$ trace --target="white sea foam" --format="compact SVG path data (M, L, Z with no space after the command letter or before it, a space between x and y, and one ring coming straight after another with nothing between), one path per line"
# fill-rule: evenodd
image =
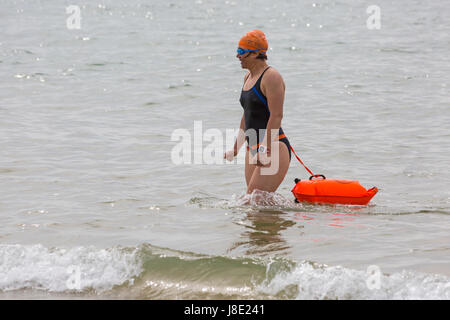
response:
M133 282L133 278L141 272L141 267L137 260L136 250L126 250L118 248L100 249L92 247L77 247L69 249L49 249L39 244L37 245L0 245L0 290L4 291L22 289L35 289L53 292L80 291L91 289L100 292L112 289L114 286Z
M230 201L229 199L229 204L233 206L246 206L269 207L279 207L294 206L293 200L289 200L280 194L275 192L270 192L258 190L254 190L253 192L249 194L233 195Z
M321 266L305 262L288 271L279 272L272 278L268 278L256 288L265 294L293 299L343 299L374 300L445 299L450 299L450 279L442 275L425 274L407 271L398 272L390 275L380 274L379 281L379 286L372 286L368 284L371 274L364 271L355 270L336 266Z

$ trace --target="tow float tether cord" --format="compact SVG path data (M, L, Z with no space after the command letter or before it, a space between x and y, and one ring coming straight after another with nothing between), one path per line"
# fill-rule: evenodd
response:
M302 161L299 157L294 150L292 146L290 146L290 148L294 154L297 159L311 175L310 180L313 177L318 177L323 175L315 175Z

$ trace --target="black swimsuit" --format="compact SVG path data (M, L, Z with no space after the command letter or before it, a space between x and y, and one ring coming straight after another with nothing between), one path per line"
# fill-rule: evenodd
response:
M240 102L244 110L246 139L248 144L248 148L253 155L257 153L259 144L263 141L268 121L270 116L270 112L267 103L267 99L262 92L260 86L261 81L264 74L270 67L267 67L251 89L246 91L242 90L240 98ZM289 157L291 160L291 153L290 144L283 131L282 128L279 128L279 141L285 143L289 152Z

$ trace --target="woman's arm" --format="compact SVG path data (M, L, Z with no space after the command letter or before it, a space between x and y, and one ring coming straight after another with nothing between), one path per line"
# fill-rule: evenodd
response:
M240 127L237 138L236 139L233 150L234 150L234 156L236 156L241 148L245 141L245 134L244 130L245 126L245 121L244 114L241 119Z
M245 141L245 117L244 113L241 119L240 126L240 128L233 149L232 153L231 155L231 151L227 151L224 155L224 158L230 161L232 161L233 157L237 156L238 153ZM248 71L244 77L244 85L250 73Z
M227 151L224 155L224 159L227 159L228 161L232 161L234 157L236 157L240 149L244 143L245 141L245 134L244 130L245 126L245 121L244 114L241 119L240 126L240 128L234 144L233 150Z
M261 85L261 89L267 98L268 107L270 112L270 116L267 124L266 133L264 138L263 143L268 149L269 153L271 149L271 142L277 140L278 136L279 129L281 126L283 115L283 107L285 92L285 85L283 80L280 74L275 70L269 70L273 72L267 72L266 77L263 78ZM272 137L272 133L276 134Z

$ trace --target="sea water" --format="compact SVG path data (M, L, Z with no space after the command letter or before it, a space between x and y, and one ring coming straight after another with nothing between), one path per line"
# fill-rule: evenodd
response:
M450 184L449 11L447 1L377 1L371 6L365 2L343 1L55 1L1 0L0 19L0 298L129 299L450 299ZM287 85L282 126L296 152L311 170L331 178L358 180L365 187L377 186L380 190L368 206L295 204L291 191L295 178L307 179L309 175L294 157L287 175L277 192L245 195L244 162L207 161L202 152L210 145L204 132L223 133L221 149L225 152L226 129L238 129L243 110L238 102L244 76L235 52L239 38L252 29L263 29L269 41L268 64L279 71ZM177 129L188 133L192 148L200 141L200 154L194 149L184 163L174 163L173 150L181 143L173 137ZM196 123L201 125L200 136L195 138Z

